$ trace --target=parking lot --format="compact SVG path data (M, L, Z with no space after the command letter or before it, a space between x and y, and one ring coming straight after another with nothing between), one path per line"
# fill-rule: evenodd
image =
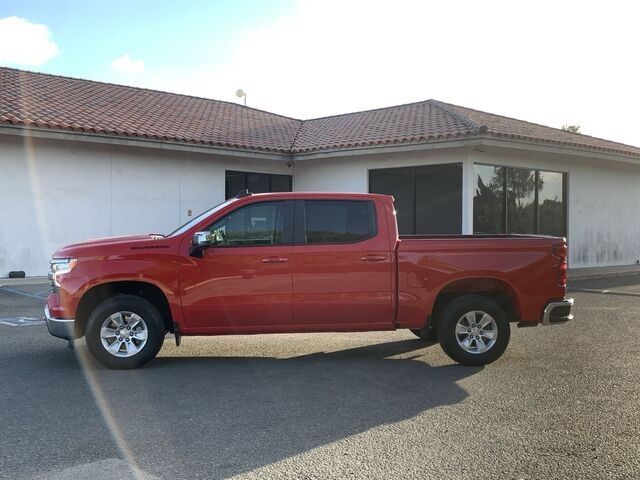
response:
M640 478L640 274L620 277L574 282L575 319L567 325L513 330L509 348L500 360L482 369L454 365L436 345L427 345L405 330L392 333L268 335L184 339L180 348L168 337L158 358L139 371L108 371L89 359L82 340L72 352L63 341L51 337L40 320L47 284L0 286L0 477L69 479L176 478L302 479L313 478L431 478L435 479Z

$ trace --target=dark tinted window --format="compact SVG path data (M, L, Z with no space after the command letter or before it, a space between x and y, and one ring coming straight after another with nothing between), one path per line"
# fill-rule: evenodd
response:
M507 181L507 233L536 234L536 204L535 200L536 192L536 174L535 170L522 169L516 168L508 168Z
M210 226L208 230L212 231L217 246L247 246L274 245L283 244L284 202L262 202L239 208Z
M415 201L415 167L409 167L407 168L397 168L373 170L369 171L369 192L374 193L393 195L395 200L394 204L399 232L402 234L415 234L415 218L416 214Z
M292 177L288 175L277 175L273 174L269 176L271 181L270 190L272 192L288 192L292 191Z
M253 193L286 192L292 191L292 177L289 175L271 174L251 172L225 171L226 189L226 199L234 197L241 191L247 189Z
M375 218L375 209L372 202L364 201L351 201L314 200L305 202L305 240L306 244L329 243L343 243L360 241L374 236L377 230Z
M476 188L474 198L474 233L535 233L559 236L566 236L566 174L558 172L548 172L535 170L484 165L475 165L476 173Z
M416 234L452 234L461 233L462 217L462 165L435 165L418 167L415 172Z
M549 172L539 171L538 193L539 215L539 233L544 234L558 236L566 236L565 216L564 185L564 174L556 172Z
M393 195L395 199L394 205L400 234L435 234L460 233L462 220L462 166L458 164L451 164L369 170L369 189L371 193L379 193Z
M493 234L504 233L504 222L505 224L504 206L505 168L483 165L475 165L476 173L476 181L473 208L474 210L474 232L484 234Z

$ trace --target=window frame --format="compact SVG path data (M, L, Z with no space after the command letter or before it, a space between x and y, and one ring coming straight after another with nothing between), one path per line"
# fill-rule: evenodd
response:
M567 239L569 222L568 215L568 181L569 173L565 171L552 169L488 163L480 162L473 162L475 179L477 176L476 165L497 168L504 168L505 172L503 180L502 193L502 223L501 228L502 232L496 235L509 235L515 233L509 233L508 216L507 210L508 206L507 192L508 188L508 177L510 169L516 169L533 170L535 173L535 199L534 222L536 234L522 234L525 235L533 235L552 236L545 234L540 234L539 213L539 180L541 172L557 173L562 175L563 230L564 234L561 236ZM476 233L475 218L475 202L472 214L473 228L473 235L494 235L492 234L482 234ZM471 200L475 201L475 184L474 186L474 193Z
M249 245L212 245L213 248L263 248L287 246L293 245L294 200L277 200L265 200L246 203L231 211L224 214L224 216L217 219L205 227L203 231L210 231L213 226L224 218L229 216L242 209L262 204L283 203L283 239L282 243L265 245L257 245L253 244Z
M339 245L349 245L361 243L375 238L379 235L378 214L375 202L371 200L343 199L337 198L319 198L317 199L299 199L295 200L294 213L294 224L293 243L297 246L303 245L308 246ZM373 224L373 233L365 238L352 241L313 243L306 243L306 202L324 202L339 202L366 203L369 209L369 214Z

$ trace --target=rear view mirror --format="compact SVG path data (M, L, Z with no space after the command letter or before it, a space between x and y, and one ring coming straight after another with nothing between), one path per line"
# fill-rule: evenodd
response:
M200 232L196 232L193 237L192 242L192 246L203 248L211 246L213 242L213 237L210 231L202 231Z
M213 245L213 235L208 231L201 231L194 234L192 238L192 247L190 251L190 256L198 258L203 258L205 249Z

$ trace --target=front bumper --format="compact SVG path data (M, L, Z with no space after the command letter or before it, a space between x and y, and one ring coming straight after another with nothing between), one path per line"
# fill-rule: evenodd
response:
M543 315L542 324L546 326L556 324L567 322L573 319L573 315L571 314L571 310L574 303L574 298L567 298L565 299L548 303L544 310Z
M75 338L75 319L70 319L52 318L49 311L49 307L45 306L44 312L46 324L50 334L61 339L72 340Z

